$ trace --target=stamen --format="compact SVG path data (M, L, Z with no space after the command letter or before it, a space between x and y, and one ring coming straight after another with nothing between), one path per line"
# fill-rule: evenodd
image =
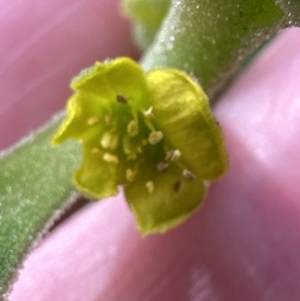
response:
M127 126L127 131L130 136L135 136L139 133L139 129L138 124L135 120L133 120L129 122Z
M196 175L194 174L190 171L186 169L184 169L182 175L183 173L183 176L187 179L191 180L196 178Z
M149 117L153 118L154 117L153 112L153 107L150 107L148 110L144 111L144 115L147 117Z
M108 153L104 153L103 158L104 161L108 163L118 164L119 162L118 157L112 154Z
M131 139L127 134L124 138L123 136L123 150L126 155L128 160L135 160L137 157L137 151L136 147L131 140Z
M183 183L184 185L183 181L179 180L177 180L174 184L174 191L177 192L181 191L183 187Z
M107 114L106 116L105 114L104 120L107 125L109 125L111 122L111 116Z
M126 172L126 178L129 182L133 182L135 180L137 172L132 170L133 169L127 169Z
M93 149L92 147L91 153L94 154L99 154L100 152L99 148L94 147Z
M156 167L158 168L156 169L160 172L166 172L168 169L168 164L164 162L159 162L161 163L158 163Z
M143 151L142 147L138 146L140 147L137 147L137 152L139 153L143 153Z
M128 102L127 98L123 95L122 94L118 94L116 97L117 101L120 103L127 104Z
M147 145L149 141L147 140L149 139L143 139L142 142L142 146L143 146Z
M154 145L160 142L163 138L163 133L160 131L153 131L155 132L151 132L148 138L149 143L152 145Z
M145 185L150 195L151 194L154 192L154 183L152 181L148 181Z
M99 120L99 118L95 116L94 117L90 117L87 121L87 124L90 126L96 124Z
M137 154L133 152L129 154L128 154L126 158L128 160L136 160L137 158Z
M175 149L168 151L166 155L165 160L170 161L176 161L181 157L181 153L180 150L176 149Z
M100 142L101 146L106 149L109 149L114 150L118 147L119 139L118 141L118 136L109 132L105 132Z

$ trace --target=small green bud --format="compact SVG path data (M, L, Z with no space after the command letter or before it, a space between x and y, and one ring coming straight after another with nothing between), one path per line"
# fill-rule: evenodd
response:
M134 22L134 33L135 39L138 45L142 48L146 49L150 45L162 23L164 18L168 11L169 7L171 3L171 0L122 0L122 6L124 15L130 19Z

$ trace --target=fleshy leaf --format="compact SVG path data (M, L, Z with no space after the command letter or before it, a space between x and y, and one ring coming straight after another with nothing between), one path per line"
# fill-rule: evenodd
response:
M69 141L61 147L54 148L49 144L62 119L60 116L34 134L5 154L0 153L0 300L6 300L8 289L16 278L17 271L25 257L47 231L56 219L61 216L66 208L76 201L74 190L71 180L72 175L79 167L81 155L78 143Z
M137 63L128 58L121 58L104 63L97 63L73 80L72 87L75 91L68 106L68 116L53 140L55 144L70 138L80 140L83 145L83 159L81 167L74 176L75 184L79 190L95 198L103 198L117 194L119 184L124 186L128 202L135 214L142 233L163 232L181 223L189 217L204 199L205 191L205 181L220 177L227 168L227 158L222 133L212 114L207 97L194 80L189 77L186 73L171 69L157 69L145 74Z

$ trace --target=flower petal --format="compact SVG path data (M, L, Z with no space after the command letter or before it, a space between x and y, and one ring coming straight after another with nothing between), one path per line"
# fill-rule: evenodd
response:
M85 146L84 149L84 156L83 162L80 168L74 176L74 180L78 189L88 195L98 199L102 199L111 196L116 195L118 192L119 177L118 172L120 167L118 162L116 159L117 157L111 154L110 161L108 155L105 161L105 155L109 153L103 153L100 149L96 148L92 148Z
M103 63L97 62L94 67L89 68L85 70L78 76L74 78L71 84L71 87L83 94L92 94L98 97L100 94L108 102L115 102L118 95L120 95L130 102L130 101L134 100L131 105L135 106L146 100L147 96L147 91L144 73L140 65L131 59L126 57L122 57L114 60L105 62Z
M182 159L193 172L203 179L212 180L218 178L227 170L228 164L227 155L222 132L213 115L207 97L198 84L196 84L186 73L173 69L156 69L147 73L147 82L149 87L153 109L153 113L158 127L164 134L165 138L173 148L181 150L182 155Z
M202 179L185 179L182 174L182 169L173 164L167 172L157 172L157 170L150 167L148 163L143 166L141 166L134 182L124 187L126 198L130 206L136 217L141 232L145 235L158 232L162 233L184 222L199 206L204 198L206 189Z
M99 127L99 123L103 123L105 113L109 109L104 106L100 97L97 101L92 97L88 97L87 95L84 97L80 94L77 93L71 97L68 103L67 112L67 117L56 134L53 139L53 144L59 144L64 141L71 138L76 139L82 140L86 137L92 132L97 131L100 137L100 131L102 127Z

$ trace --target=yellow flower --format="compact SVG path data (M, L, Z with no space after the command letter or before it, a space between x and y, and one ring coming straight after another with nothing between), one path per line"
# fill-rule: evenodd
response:
M82 164L74 177L77 188L92 197L101 199L118 193L118 185L123 185L127 201L136 216L139 227L143 234L165 231L181 223L191 215L204 199L206 190L205 181L218 179L227 169L227 157L222 133L212 114L207 97L199 86L186 73L172 69L156 69L145 73L137 63L128 58L121 58L103 63L96 62L95 66L86 70L73 80L71 85L75 92L68 103L68 115L53 140L56 145L69 138L73 138L82 142L84 155Z

